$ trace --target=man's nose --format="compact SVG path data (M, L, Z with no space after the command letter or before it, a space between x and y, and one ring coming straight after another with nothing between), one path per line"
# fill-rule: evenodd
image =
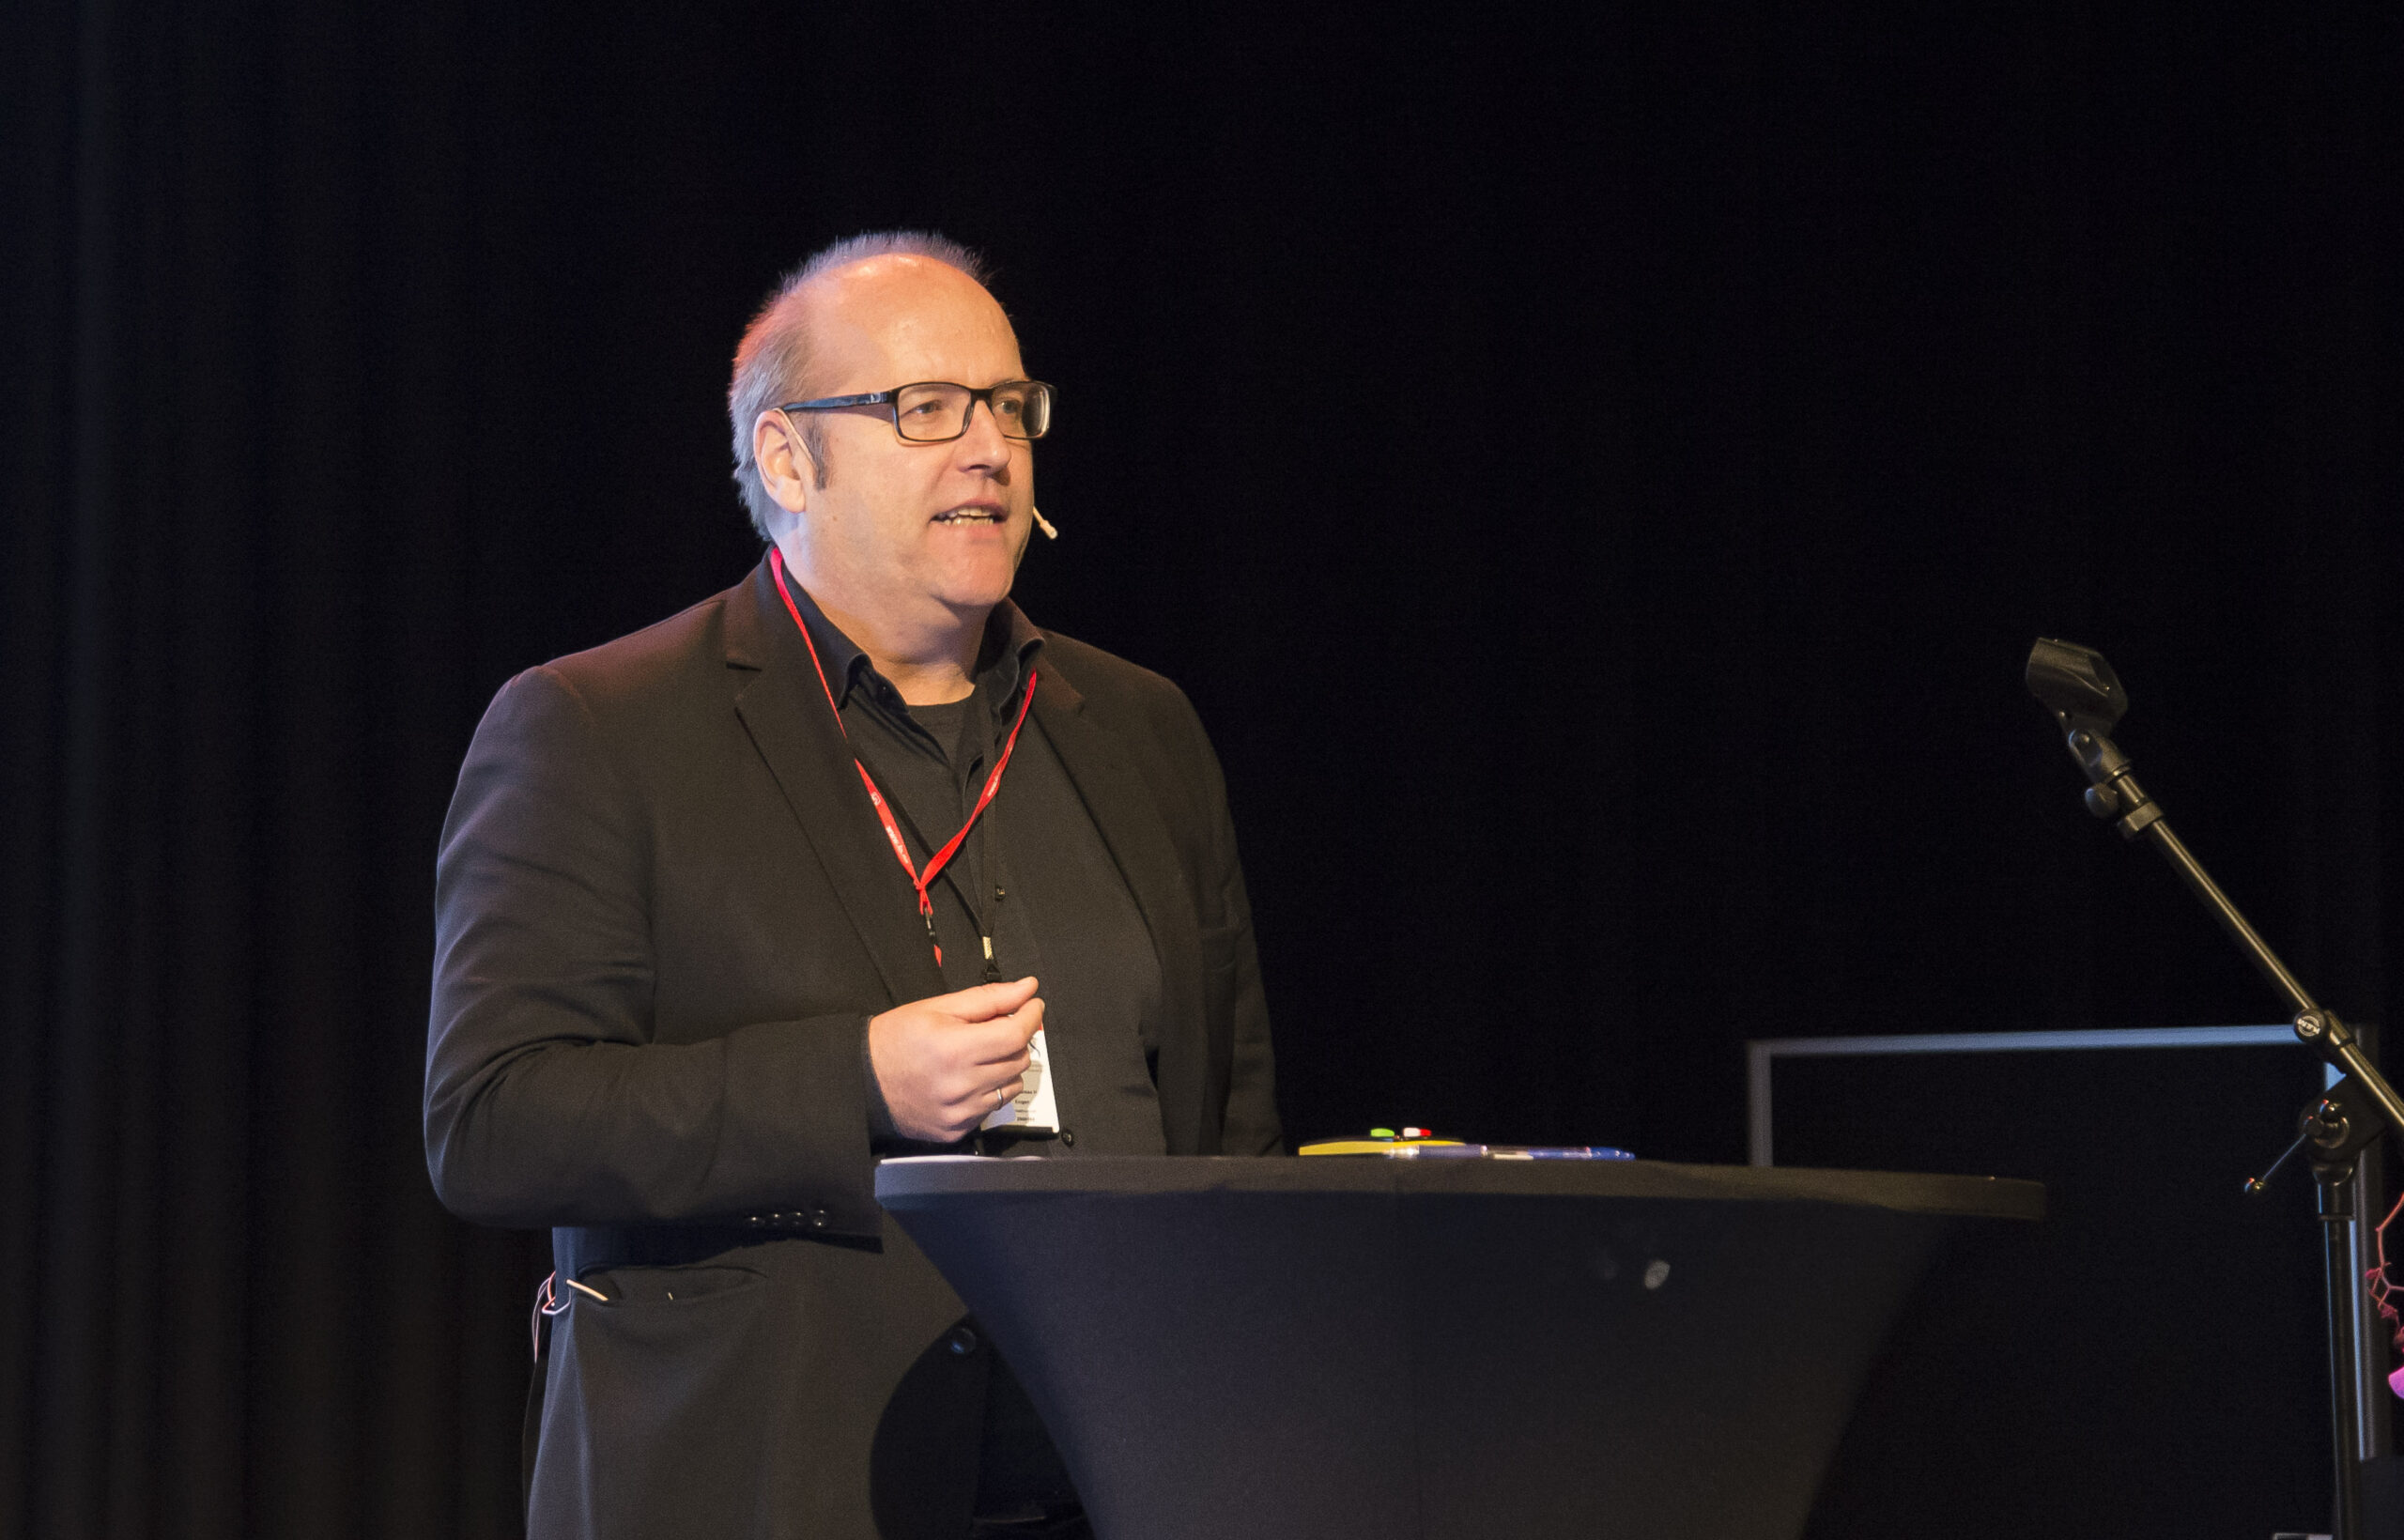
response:
M1002 432L989 401L971 400L963 434L956 443L964 469L994 469L1007 464L1009 454L1009 440Z

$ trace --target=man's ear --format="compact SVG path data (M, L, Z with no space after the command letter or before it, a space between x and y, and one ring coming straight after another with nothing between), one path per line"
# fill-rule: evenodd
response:
M770 498L788 512L798 516L807 510L809 487L817 481L817 469L790 417L782 411L771 410L759 414L753 428L753 460Z

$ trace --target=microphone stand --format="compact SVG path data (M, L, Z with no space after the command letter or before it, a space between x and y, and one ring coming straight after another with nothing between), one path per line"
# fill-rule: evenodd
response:
M2389 1409L2381 1394L2387 1378L2370 1350L2381 1335L2362 1282L2373 1260L2371 1229L2379 1217L2364 1211L2376 1184L2373 1144L2385 1131L2404 1134L2404 1101L2372 1063L2351 1027L2316 1001L2196 860L2132 775L2130 762L2105 734L2126 709L2126 695L2107 663L2091 649L2042 638L2031 651L2026 672L2028 686L2066 732L2066 747L2089 781L2084 803L2096 817L2113 822L2124 839L2150 843L2288 1004L2296 1039L2343 1075L2303 1115L2302 1137L2310 1149L2323 1224L2336 1491L2333 1540L2361 1540L2362 1461L2387 1454Z

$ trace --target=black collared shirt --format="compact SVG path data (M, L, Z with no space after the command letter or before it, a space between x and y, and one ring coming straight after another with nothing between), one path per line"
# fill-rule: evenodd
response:
M1067 770L1030 712L994 799L929 890L947 991L1034 974L1039 979L1063 1138L1022 1142L1011 1152L1055 1155L1165 1153L1152 1071L1163 1004L1162 975L1144 918ZM990 615L968 698L947 705L912 707L796 582L791 588L835 696L849 744L892 808L919 870L965 822L1015 719L1027 679L1041 669L1042 636L1007 598ZM826 707L815 677L802 677L810 710Z

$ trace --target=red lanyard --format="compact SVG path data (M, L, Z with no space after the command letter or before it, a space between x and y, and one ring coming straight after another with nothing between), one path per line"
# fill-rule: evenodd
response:
M916 888L917 905L939 967L944 957L935 934L929 886L953 856L997 792L1033 699L1038 674L1029 670L1018 714L1003 748L965 824L930 858L922 874L913 862L895 816L864 763L855 757L855 763L895 856ZM783 603L802 636L840 730L848 740L848 732L807 627L786 586L780 550L771 547L771 572ZM986 937L987 962L991 963L991 937Z

